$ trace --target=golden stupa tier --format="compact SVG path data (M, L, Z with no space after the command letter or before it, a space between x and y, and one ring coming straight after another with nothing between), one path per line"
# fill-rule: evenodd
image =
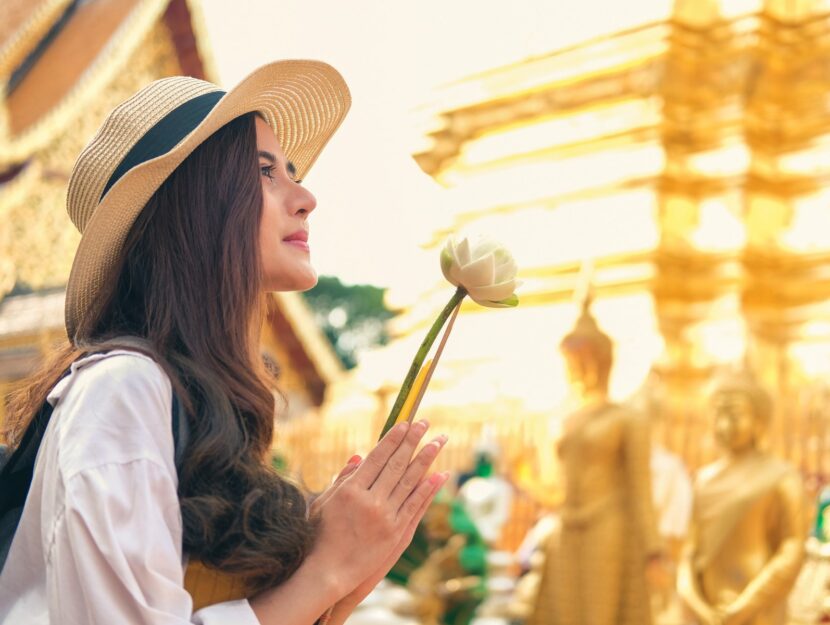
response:
M457 437L443 463L457 467L466 464L481 432L488 428L503 450L501 465L533 497L551 504L556 461L551 443L567 405L567 377L556 345L579 313L572 297L585 262L593 265L594 315L615 343L615 366L611 379L611 398L626 400L654 370L666 384L665 426L658 436L693 469L712 458L714 447L703 403L710 374L721 366L748 363L778 400L770 437L776 451L803 471L810 495L830 474L826 429L830 336L830 160L826 156L830 127L830 8L819 2L726 2L676 1L670 17L460 80L434 94L421 119L423 134L413 157L446 190L448 211L424 246L421 276L390 292L389 301L403 312L392 324L392 344L365 358L356 372L331 390L322 418L351 441L367 446L430 323L452 293L438 270L439 249L450 233L477 232L500 239L515 255L523 282L518 310L490 310L466 301L419 414ZM366 412L378 415L368 426Z

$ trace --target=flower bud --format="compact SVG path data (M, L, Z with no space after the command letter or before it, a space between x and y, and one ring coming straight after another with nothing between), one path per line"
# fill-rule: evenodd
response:
M493 307L513 307L519 303L514 290L521 284L516 279L517 267L510 252L505 248L492 240L483 238L472 242L466 237L458 241L448 240L440 255L442 273L450 283L464 288L472 299L482 306Z

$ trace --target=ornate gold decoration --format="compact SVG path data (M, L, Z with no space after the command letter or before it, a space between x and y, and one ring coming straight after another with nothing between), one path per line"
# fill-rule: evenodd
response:
M567 247L574 237L584 242L584 251L536 256L539 265L522 265L522 307L541 307L558 320L549 341L565 330L559 313L573 285L581 253L595 258L598 269L597 298L612 308L616 301L646 293L654 299L654 316L638 317L644 326L654 323L666 348L657 365L668 387L667 442L693 469L711 460L708 425L700 397L711 372L725 362L748 360L778 396L780 408L771 425L775 450L816 475L814 481L830 479L830 443L800 397L801 388L830 373L830 366L817 355L830 345L830 229L822 221L830 195L830 171L825 154L830 135L830 112L825 101L830 85L830 6L827 2L770 0L754 13L734 17L733 7L720 0L676 0L671 18L482 73L456 83L441 92L426 128L429 147L414 154L421 168L462 199L428 245L436 246L450 231L462 228L520 229L529 216L568 214L570 222L540 219L518 239L539 247L539 224L551 222L549 248ZM657 236L642 247L622 250L612 241L596 244L604 220L620 224L620 236L630 228L627 218L645 204L652 212ZM435 292L427 289L395 323L397 340L406 340L434 311ZM606 181L607 170L625 168L628 155L645 146L659 149L664 161L657 167ZM550 184L526 195L464 194L478 187L490 190L490 179L520 186L545 175ZM570 163L581 158L592 175L583 186L570 186ZM606 122L634 103L641 107L633 120ZM807 432L811 453L804 452L799 432ZM645 112L645 102L655 103L653 116ZM614 206L606 213L595 207Z
M123 67L154 27L167 3L167 0L141 0L123 21L101 52L67 94L42 117L26 127L18 134L7 136L0 146L0 165L8 165L23 161L32 154L41 150L50 142L52 138L91 104L94 97L104 92L111 81L119 79L118 74L123 72ZM160 76L157 71L154 76Z
M0 76L7 78L11 72L16 68L49 30L53 24L70 3L70 0L5 0L3 8L3 19L0 25Z
M55 127L48 146L31 154L33 173L41 173L37 180L28 179L27 172L22 173L20 184L26 191L25 199L13 191L17 181L8 186L0 187L0 217L7 226L0 232L0 259L10 259L16 268L14 281L35 289L66 284L79 235L65 213L66 184L75 158L111 108L131 95L141 86L163 75L175 75L177 71L174 55L165 31L158 25L149 31L139 45L142 51L131 63L129 72L118 73L65 131L60 132ZM0 296L5 295L11 287L8 277Z

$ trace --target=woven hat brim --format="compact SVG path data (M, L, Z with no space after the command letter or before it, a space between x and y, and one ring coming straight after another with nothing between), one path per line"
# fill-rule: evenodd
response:
M223 126L237 117L250 112L261 112L275 132L287 159L294 163L298 178L304 178L324 147L343 120L351 103L349 91L341 75L329 65L318 61L291 60L275 62L257 69L221 98L201 123L171 150L128 171L109 190L95 209L85 228L74 259L66 291L65 321L68 336L73 342L84 315L99 295L104 284L116 278L113 274L125 240L135 220L150 198L165 180L192 151Z

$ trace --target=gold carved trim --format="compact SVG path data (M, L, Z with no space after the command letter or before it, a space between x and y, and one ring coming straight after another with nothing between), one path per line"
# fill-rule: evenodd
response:
M33 159L27 163L19 173L9 181L0 185L0 216L12 207L25 201L34 186L42 179L43 169L39 160Z
M0 49L0 82L5 83L8 79L10 74L45 36L59 15L65 11L71 0L43 0L18 29L14 32Z
M42 148L74 118L93 95L105 88L134 52L139 44L153 26L160 18L169 0L142 0L112 35L108 42L71 91L46 115L24 131L21 135L0 143L0 166L21 162L34 152Z
M629 64L609 69L583 80L552 83L532 90L517 93L510 96L440 113L444 127L428 135L434 145L428 150L412 156L424 172L435 177L458 155L463 144L485 132L545 117L582 110L601 102L605 103L612 99L647 98L656 93L662 71L662 62L652 59L647 59L637 64Z
M748 312L762 310L781 310L826 302L830 299L830 253L800 254L790 254L777 250L763 250L755 248L749 248L744 252L742 260L746 282L743 294L743 307Z

